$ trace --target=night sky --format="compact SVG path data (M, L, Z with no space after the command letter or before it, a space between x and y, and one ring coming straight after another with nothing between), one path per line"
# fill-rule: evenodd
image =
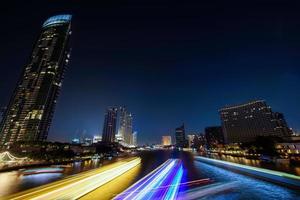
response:
M73 31L71 44L72 48L71 62L67 71L49 135L49 140L70 141L71 137L83 135L90 136L101 133L105 108L112 105L125 105L134 115L134 130L138 131L138 140L140 144L147 143L160 142L162 135L174 135L174 129L184 122L188 132L203 132L205 126L220 125L218 109L226 105L242 103L255 99L265 99L274 111L283 112L289 125L296 130L300 130L300 4L295 1L255 0L247 1L223 1L125 0L89 1L64 1L60 0L42 1L10 1L2 5L1 17L0 46L1 69L0 78L0 106L6 106L22 69L26 65L34 43L39 33L43 21L52 15L69 13L73 15Z

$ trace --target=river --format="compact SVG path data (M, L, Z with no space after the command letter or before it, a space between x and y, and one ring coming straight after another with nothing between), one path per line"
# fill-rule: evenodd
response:
M187 182L204 178L210 178L214 184L225 183L230 183L231 185L230 190L216 193L212 192L206 192L203 199L231 199L235 200L242 199L283 199L287 200L292 199L300 199L300 193L294 190L261 180L246 176L195 160L192 153L188 152L168 151L150 151L141 153L142 162L139 170L136 170L135 178L132 180L132 184L150 172L169 158L180 158L183 162L184 169L185 171L183 181ZM22 175L18 170L0 173L0 197L18 192L58 180L71 175L84 171L100 167L113 161L88 160L83 162L75 162L70 164L60 173L41 174L29 175ZM186 191L195 190L203 190L202 186L194 186L182 187L181 192L183 195Z

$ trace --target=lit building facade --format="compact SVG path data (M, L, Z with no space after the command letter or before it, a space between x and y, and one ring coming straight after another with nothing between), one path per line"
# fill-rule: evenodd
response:
M125 107L120 107L118 111L118 122L119 126L118 129L118 133L116 137L119 142L124 143L128 145L132 145L133 139L133 117L131 113L129 113Z
M62 85L65 69L69 61L70 55L69 39L71 34L71 15L58 15L49 18L44 23L40 34L35 44L30 58L28 63L25 67L14 91L3 117L0 128L0 145L8 145L17 141L45 141L47 138L57 99Z
M175 134L176 146L182 148L186 147L187 145L187 141L185 135L185 130L184 123L183 125L175 129Z
M93 143L97 143L102 141L102 136L98 135L94 135L93 138Z
M102 137L102 141L108 143L115 142L116 129L117 119L117 108L108 108L105 115L103 127Z
M250 142L254 141L257 136L275 136L282 137L291 135L291 131L288 127L286 122L282 114L277 113L273 113L272 109L267 105L265 101L261 100L253 101L244 104L222 108L220 111L219 110L222 123L222 127L224 134L224 138L226 143L237 143Z
M170 136L162 136L162 145L164 146L168 146L172 145L172 137Z
M187 134L188 147L191 148L194 146L194 141L196 137L196 134L189 134L188 136Z
M137 141L137 134L138 136L137 131L134 131L132 134L132 140L131 145L136 146L134 147L138 146Z

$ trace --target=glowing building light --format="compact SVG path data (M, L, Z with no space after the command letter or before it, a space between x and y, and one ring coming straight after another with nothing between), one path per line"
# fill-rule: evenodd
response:
M55 15L57 16L53 16L49 18L44 22L43 27L47 27L59 24L66 23L70 22L72 17L72 15Z

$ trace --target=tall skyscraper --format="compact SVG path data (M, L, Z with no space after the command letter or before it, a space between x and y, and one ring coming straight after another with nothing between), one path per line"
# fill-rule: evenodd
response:
M187 137L188 147L191 148L194 146L194 141L196 137L196 134L188 134Z
M162 136L162 145L164 146L168 146L172 145L172 140L171 136Z
M8 145L16 141L26 140L29 141L42 141L47 139L48 133L52 119L57 99L62 85L62 81L64 76L65 68L69 61L70 54L69 53L69 40L71 33L71 15L59 15L48 18L43 24L41 32L35 44L30 58L28 63L25 67L15 89L8 106L4 114L0 129L0 145L8 144Z
M119 120L118 118L119 124L117 138L117 140L128 145L132 144L133 124L132 126L133 120L133 118L131 113L129 113L125 107L120 107L118 111Z
M113 108L108 108L105 115L103 128L102 137L102 141L105 142L109 143L111 142L115 142L116 129L117 119L117 108L111 107Z
M176 146L179 147L183 148L187 146L187 141L185 137L185 132L184 123L183 125L175 129L175 136L176 142Z
M128 113L126 117L126 128L124 140L126 144L131 144L133 135L133 127L132 123L133 121L133 117L131 113Z
M289 136L293 134L292 130L289 127L287 123L283 114L284 113L274 112L273 115L275 123L276 121L276 126L275 131L278 132L279 135L284 136Z
M233 143L250 142L254 141L257 136L279 136L279 137L291 135L291 132L287 125L282 114L277 113L273 113L272 109L267 105L265 101L261 100L253 101L244 104L222 108L219 112L221 117L222 124L222 128L224 133L224 138L226 143Z
M125 107L120 107L118 111L118 131L116 137L118 141L123 142L124 142L125 138L126 126L127 122L126 121L127 111Z
M134 131L132 134L132 143L130 143L134 146L137 146L138 145L137 142L137 131Z

